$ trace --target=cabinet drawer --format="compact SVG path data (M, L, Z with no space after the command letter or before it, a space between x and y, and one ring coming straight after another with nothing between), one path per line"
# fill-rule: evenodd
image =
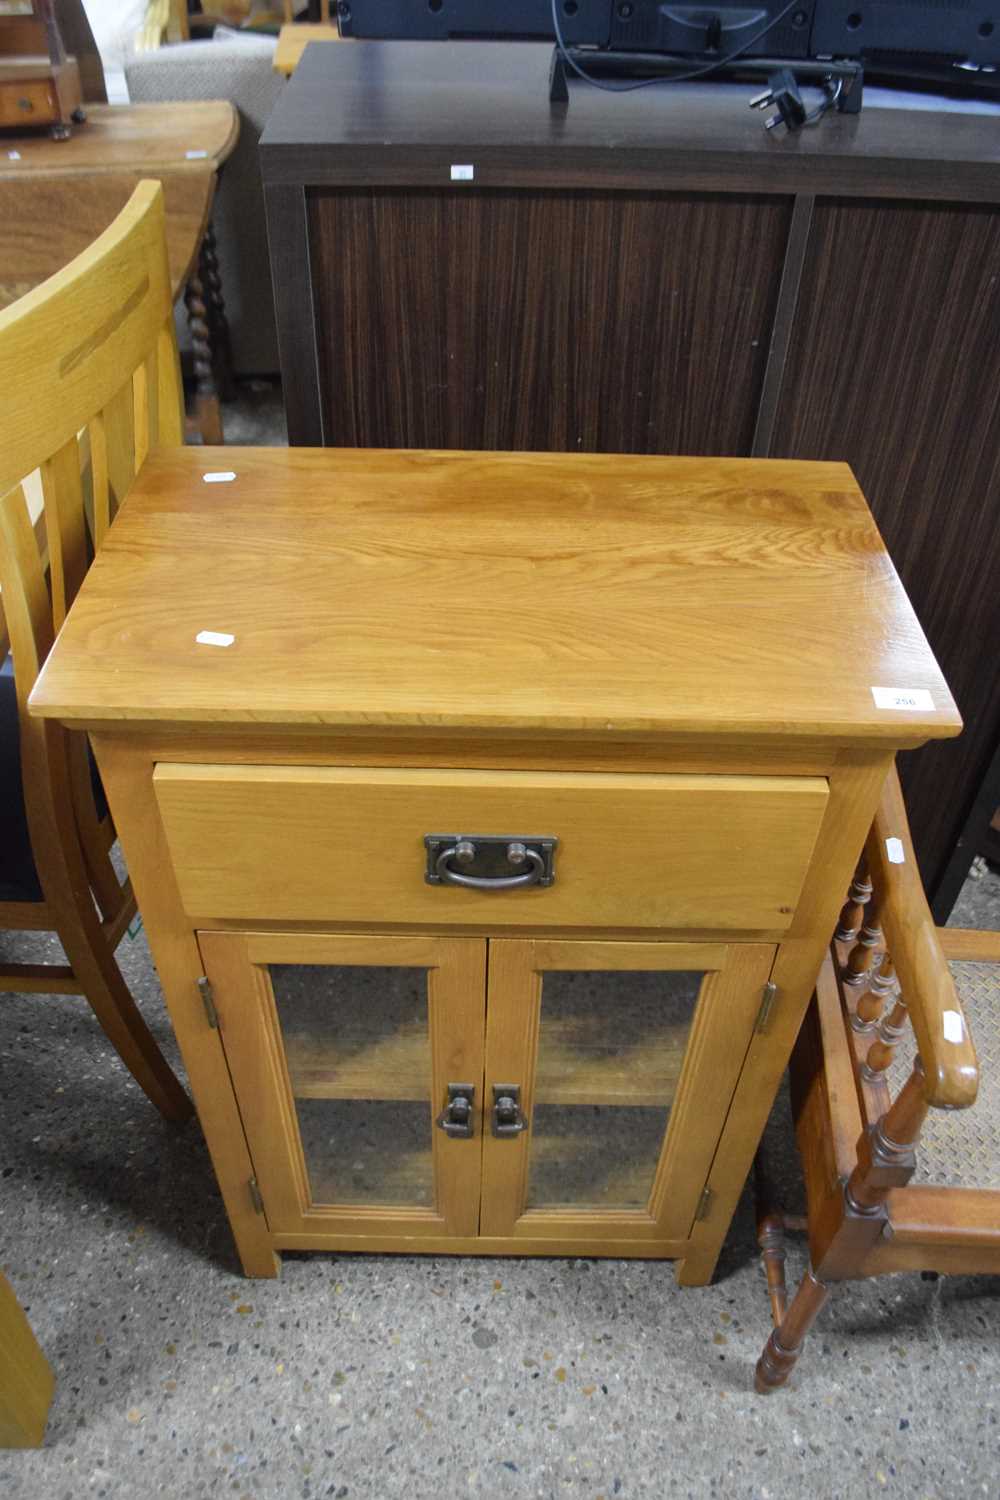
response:
M0 88L0 126L42 125L59 120L58 105L52 85L43 80L22 82L5 82Z
M200 920L218 919L485 926L783 930L789 926L824 812L829 788L822 778L516 772L159 764L153 777L180 894L188 914ZM426 883L425 834L558 838L553 885L486 891Z

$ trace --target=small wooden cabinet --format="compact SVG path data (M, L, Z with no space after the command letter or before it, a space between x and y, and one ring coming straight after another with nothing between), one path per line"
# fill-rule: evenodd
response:
M76 59L67 55L51 0L0 0L0 129L25 131L45 126L55 139L67 139L70 134L70 124L84 122L80 72Z
M285 1248L675 1257L684 1283L710 1277L895 750L958 732L959 719L851 474L843 465L558 455L189 449L151 456L106 540L31 697L32 711L90 730L245 1269L272 1276Z

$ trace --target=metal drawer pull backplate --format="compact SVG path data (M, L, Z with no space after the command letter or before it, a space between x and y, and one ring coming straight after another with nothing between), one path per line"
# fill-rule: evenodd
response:
M448 1101L444 1110L437 1118L437 1126L449 1137L461 1139L471 1139L474 1134L474 1103L475 1089L473 1085L449 1083L447 1087Z
M520 1107L520 1086L507 1084L493 1086L494 1104L492 1114L492 1133L494 1137L501 1139L515 1138L527 1129L527 1121Z
M426 835L424 841L427 857L425 876L426 883L454 885L470 889L492 891L519 889L531 886L551 886L555 879L554 860L558 839L554 837L540 837L454 834L450 835Z

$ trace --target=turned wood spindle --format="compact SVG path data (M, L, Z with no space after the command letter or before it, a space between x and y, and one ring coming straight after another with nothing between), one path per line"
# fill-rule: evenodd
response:
M184 295L189 321L196 386L196 404L198 420L204 443L217 444L222 442L222 433L210 338L210 332L203 282L197 272L188 281Z
M885 952L875 974L870 978L868 990L859 1000L854 1014L851 1018L851 1026L858 1034L873 1031L882 1014L886 999L894 993L896 985L894 965L890 955Z
M889 1191L894 1187L904 1186L915 1169L915 1145L929 1108L925 1093L925 1079L922 1060L916 1055L912 1073L891 1107L859 1140L857 1162L845 1189L845 1197L849 1210L864 1217L872 1216L882 1209Z
M829 1294L829 1288L817 1278L811 1269L806 1273L780 1326L773 1330L757 1365L755 1375L755 1387L758 1393L767 1394L784 1385L801 1352L805 1338Z
M785 1227L782 1215L777 1212L767 1213L759 1222L757 1238L765 1270L773 1323L776 1329L783 1322L787 1308L787 1294L785 1272L786 1255L785 1244Z
M204 294L206 319L210 332L211 353L216 381L221 399L232 399L234 394L230 332L225 307L214 226L210 221L206 227L201 246L199 261L199 274Z
M859 862L850 886L846 903L842 909L836 930L834 935L837 941L846 942L853 940L859 929L866 905L871 897L873 888L868 873L866 860L863 856Z
M897 995L892 1011L887 1017L883 1017L878 1027L878 1034L869 1049L863 1068L864 1074L870 1079L876 1079L888 1069L892 1062L897 1044L907 1027L908 1021L908 1009L904 1000Z
M873 898L868 907L865 921L851 950L841 976L844 983L852 987L868 986L869 973L877 951L883 942L878 905Z

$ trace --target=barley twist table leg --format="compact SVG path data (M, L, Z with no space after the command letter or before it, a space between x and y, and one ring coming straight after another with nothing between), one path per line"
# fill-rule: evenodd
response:
M223 442L222 426L218 392L214 375L210 329L200 265L199 270L189 279L184 295L191 335L196 385L196 423L205 444L218 444Z

